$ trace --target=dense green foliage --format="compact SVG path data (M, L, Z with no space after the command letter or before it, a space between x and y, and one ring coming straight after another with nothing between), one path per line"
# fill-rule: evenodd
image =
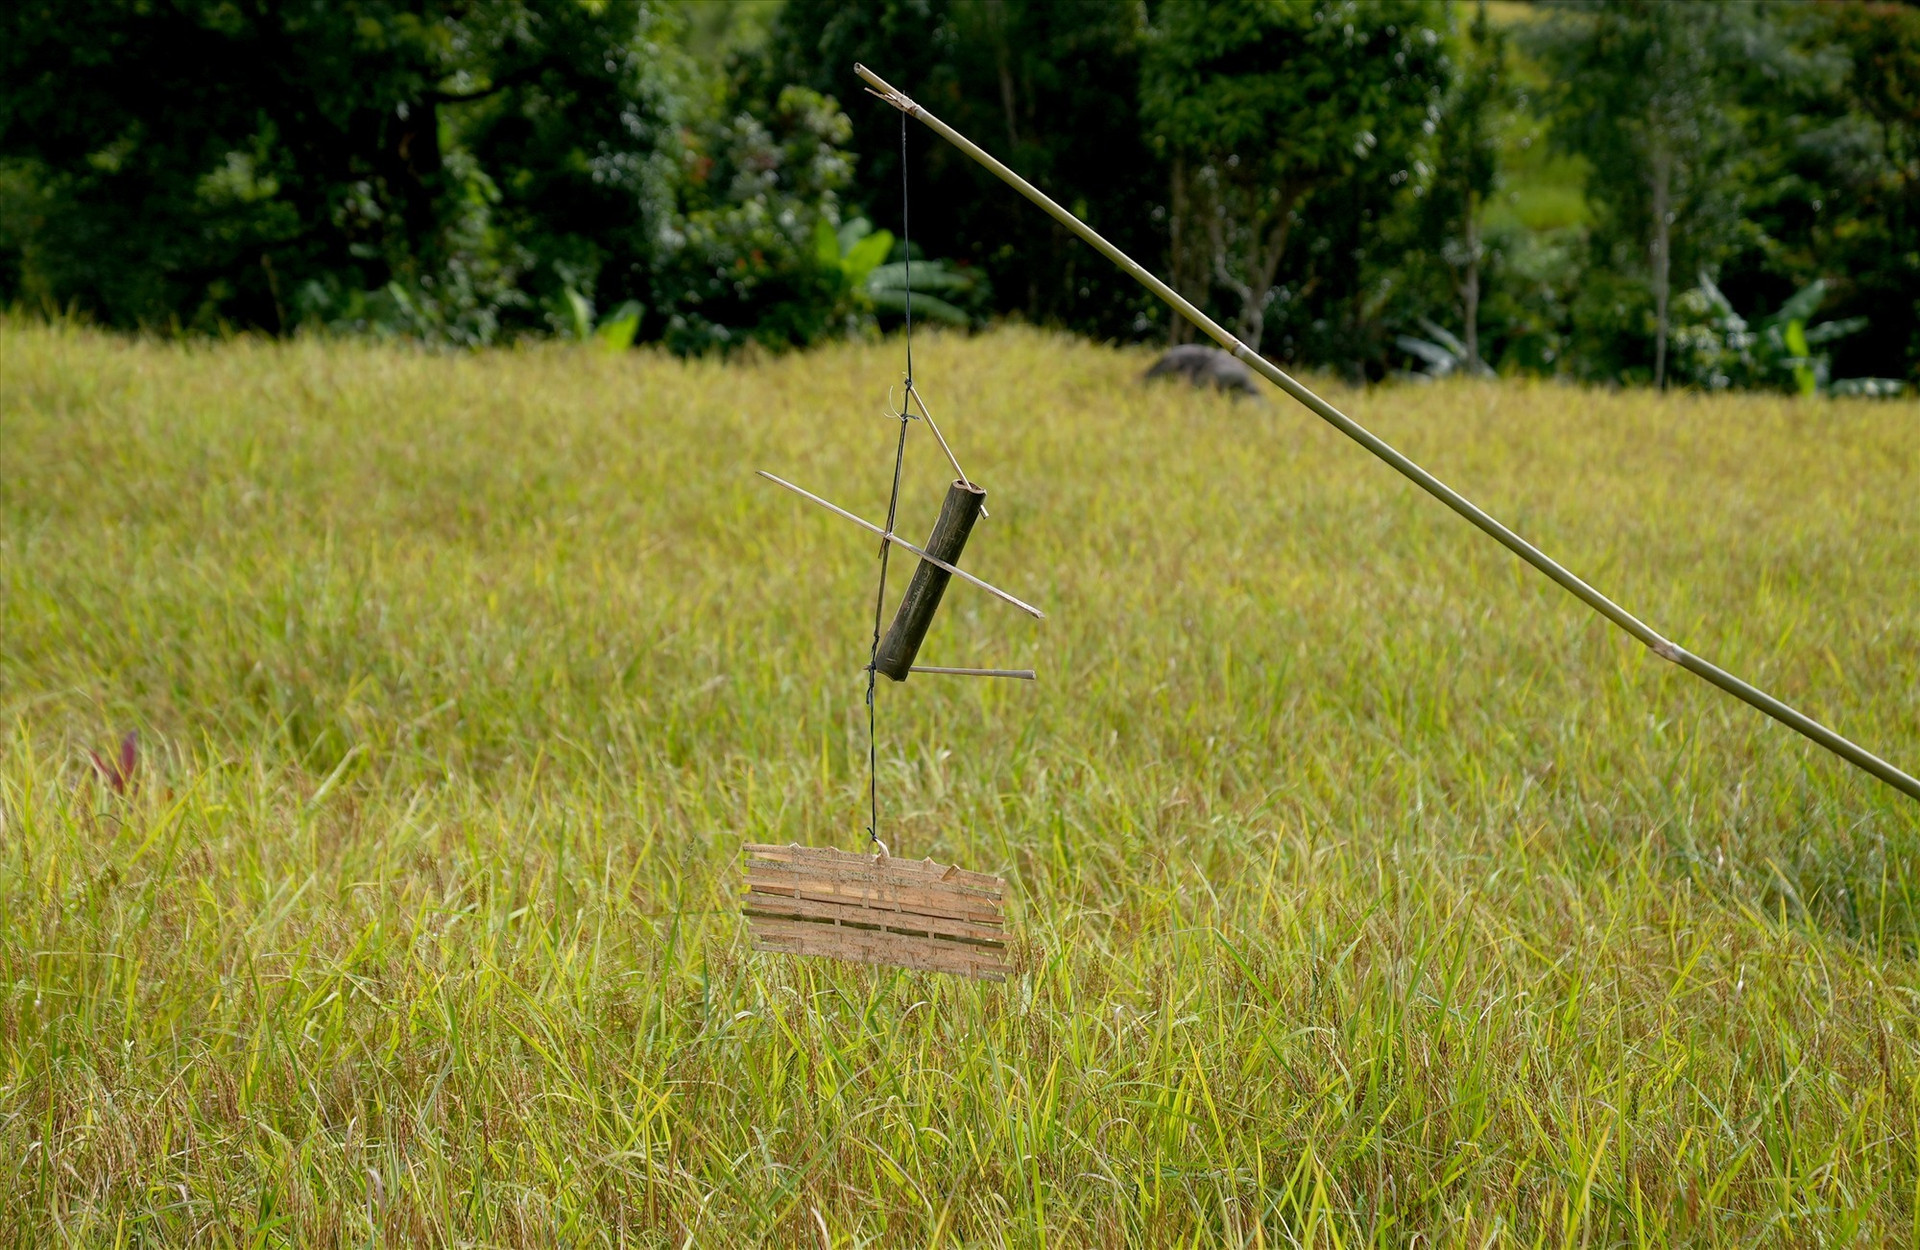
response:
M833 103L803 90L781 92L759 115L732 114L675 39L673 16L644 0L549 4L507 0L296 5L90 0L88 12L52 2L8 6L0 32L6 87L1 115L11 295L59 306L71 303L116 325L252 326L282 332L307 324L408 333L460 343L484 343L508 332L572 328L580 308L640 305L642 334L696 349L745 335L783 344L819 337L840 313L850 292L811 262L814 224L840 225L837 194L850 177L845 118Z
M1188 297L1203 300L1217 287L1237 301L1236 333L1252 347L1260 349L1269 312L1284 316L1304 293L1319 287L1318 307L1353 305L1336 323L1348 338L1365 333L1365 298L1340 277L1353 275L1351 249L1327 248L1324 233L1288 271L1288 280L1275 289L1297 223L1311 218L1322 228L1376 222L1390 210L1397 170L1414 154L1422 129L1437 113L1448 69L1441 47L1446 10L1430 0L1393 0L1368 4L1166 5L1159 9L1146 56L1142 97L1144 121L1171 167L1172 273Z
M1156 258L1165 248L1165 177L1146 143L1138 109L1142 27L1130 3L957 3L951 0L793 0L782 7L763 52L743 63L741 72L753 83L795 82L861 102L850 107L863 196L878 220L900 222L900 115L857 92L851 66L865 63L1044 187L1132 255ZM1106 337L1135 337L1153 332L1163 313L1150 296L959 153L916 125L906 134L914 237L933 254L958 258L987 275L1000 310Z
M1277 359L1332 364L1372 377L1394 369L1542 372L1596 380L1819 389L1857 378L1920 379L1920 9L1876 2L1677 5L1648 0L1568 0L1531 6L1422 0L799 0L689 4L658 0L359 0L346 4L22 0L0 17L0 299L130 326L361 329L473 344L528 333L579 333L612 312L679 351L804 343L889 322L905 307L894 269L856 279L815 240L883 226L930 265L927 314L976 322L1006 314L1120 340L1185 336L1148 296L945 144L916 127L905 136L914 220L903 220L901 118L860 91L850 67L864 60L1005 158ZM1816 282L1827 338L1755 354L1743 336Z
M7 8L4 130L19 294L81 307L115 324L245 325L286 331L303 322L404 327L467 342L491 339L502 319L530 309L520 277L541 262L578 262L582 252L617 255L648 213L637 168L591 145L631 120L641 164L655 152L648 131L665 121L647 89L655 67L644 51L642 11L629 0L595 15L571 5L536 14L519 3L493 4L429 14L397 2L307 6L93 0L85 5L31 2ZM455 141L470 114L474 143ZM565 202L569 219L554 220L553 202ZM589 167L598 154L614 178Z

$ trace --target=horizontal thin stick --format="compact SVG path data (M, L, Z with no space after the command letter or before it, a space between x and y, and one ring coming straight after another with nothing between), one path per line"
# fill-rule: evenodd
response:
M762 477L811 501L848 520L852 521L888 542L901 547L934 565L978 587L1039 619L1045 619L1045 614L1039 609L956 567L930 555L919 547L785 480L765 471L755 471Z
M862 65L854 68L889 104L923 122L1112 261L1227 350L1341 432L1432 495L1657 654L1744 701L1916 800L1920 800L1920 781L1774 697L1676 645L1617 604L1253 350L1075 216L982 149Z
M915 673L1020 679L1031 681L1037 680L1037 673L1031 669L998 669L928 666L912 666L909 671Z

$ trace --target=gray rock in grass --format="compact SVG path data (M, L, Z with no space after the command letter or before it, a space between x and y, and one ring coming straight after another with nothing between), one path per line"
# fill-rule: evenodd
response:
M1223 350L1201 345L1183 345L1169 348L1144 375L1144 379L1182 375L1195 387L1210 385L1223 392L1251 397L1257 401L1264 401L1261 389L1254 374L1241 362Z

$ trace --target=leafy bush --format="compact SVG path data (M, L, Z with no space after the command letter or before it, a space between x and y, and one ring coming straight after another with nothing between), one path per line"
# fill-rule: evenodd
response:
M1792 390L1805 396L1829 390L1830 357L1813 349L1865 329L1869 321L1864 316L1807 324L1828 295L1828 284L1820 279L1802 288L1751 329L1708 275L1702 271L1696 287L1684 293L1676 303L1681 319L1675 335L1676 365L1683 376L1704 387L1717 390L1734 386ZM1847 393L1877 393L1849 387Z
M679 154L678 211L657 240L653 285L656 304L666 317L664 340L675 351L696 352L754 342L770 347L809 344L843 328L857 310L851 301L854 287L840 263L825 264L815 241L818 229L833 233L839 224L840 194L851 178L852 164L844 149L851 125L832 99L804 87L787 87L765 121L743 111L704 131L685 131Z

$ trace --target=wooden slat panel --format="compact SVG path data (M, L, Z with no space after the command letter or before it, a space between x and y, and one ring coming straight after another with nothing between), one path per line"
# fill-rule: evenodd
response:
M869 930L850 929L835 925L763 917L752 922L756 948L768 951L963 975L984 979L1004 980L1009 970L993 951L963 944Z
M749 844L746 848L748 888L742 903L756 949L942 972L994 980L1005 980L1003 917L1004 883L998 878L924 860L904 860L827 848Z
M743 911L751 917L779 916L873 927L901 933L917 933L978 942L1002 943L1006 934L998 923L988 925L947 918L863 907L844 903L771 896L754 893L743 902Z

